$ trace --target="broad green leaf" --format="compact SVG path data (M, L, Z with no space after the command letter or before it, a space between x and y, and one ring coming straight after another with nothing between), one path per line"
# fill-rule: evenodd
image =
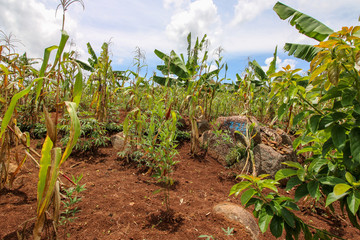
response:
M345 177L348 183L352 184L351 185L355 182L356 182L356 178L351 174L352 173L346 172Z
M327 176L322 178L320 178L319 181L321 184L327 185L334 186L337 184L342 183L346 183L343 179L332 176Z
M267 188L272 190L276 192L278 192L278 190L276 186L277 183L278 185L278 182L271 179L265 179L267 180L263 180L261 185L262 185L263 188Z
M71 121L70 134L69 140L67 144L66 148L61 159L61 164L68 158L71 153L72 150L76 143L78 138L80 135L80 131L81 127L80 126L80 122L77 116L76 111L76 103L72 102L66 102L68 101L65 102L66 108L70 116Z
M307 187L307 185L308 184L304 183L298 187L295 192L295 201L299 201L302 197L304 197L309 194Z
M280 170L276 172L275 176L275 180L278 181L285 178L293 176L297 174L297 170L291 169L280 169Z
M242 194L241 197L241 203L242 205L246 205L249 200L256 194L256 190L251 188L252 189L249 189Z
M90 62L91 68L94 68L98 63L98 58L90 43L88 41L87 45L88 53L90 54L91 58L88 59L89 64Z
M356 162L359 162L360 160L360 128L358 127L354 127L356 128L351 129L349 136L350 140L350 147L352 156Z
M243 181L241 182L236 184L231 188L229 196L235 194L235 196L238 196L244 189L248 188L251 184L251 183L247 181Z
M300 210L297 204L293 202L292 203L293 199L292 200L291 198L287 200L283 205L285 207L289 208L289 209L298 211Z
M55 67L59 61L62 53L66 45L66 43L69 38L69 36L66 31L61 31L61 36L60 43L58 47L56 55L54 60L53 67Z
M38 214L41 213L45 213L45 212L48 208L51 202L55 186L59 173L59 168L61 157L61 148L57 147L51 150L51 165L50 172L48 172L47 177L46 188L45 186L46 192L44 200L41 205Z
M9 105L2 120L1 127L0 138L1 138L7 127L10 121L16 105L18 100L23 97L30 92L31 89L33 84L38 82L42 78L37 78L26 88L23 90L17 93L12 97Z
M279 238L282 234L284 227L284 223L282 218L275 215L271 221L270 226L270 230L274 237Z
M347 204L349 208L350 212L351 211L355 216L359 208L360 204L360 192L359 192L356 190L354 190L348 195L346 201L347 199Z
M293 228L295 228L295 220L294 216L290 211L285 208L282 208L281 210L281 214L283 218L288 225Z
M340 199L349 194L348 192L346 193L340 194L342 195L337 195L333 192L332 192L329 194L328 195L326 199L326 205L325 205L326 207L330 205L332 203Z
M172 86L176 83L176 79L171 78L167 77L153 76L153 81L161 85L162 86Z
M300 163L291 161L288 161L281 163L289 167L293 167L299 169L303 169L302 165Z
M319 172L322 167L328 163L328 159L322 158L317 158L313 160L309 166L308 169L309 172L312 172L316 174Z
M278 119L281 120L285 114L288 109L288 105L285 103L284 103L279 107L278 112Z
M265 207L261 209L259 213L259 220L258 224L260 229L262 233L265 233L269 225L269 224L273 217L273 213L270 208L266 207Z
M352 188L350 185L341 183L336 185L335 186L333 191L335 195L341 195L348 191L348 190Z
M77 107L78 107L81 99L82 94L83 82L83 75L80 67L78 67L78 72L76 76L73 92L73 102L75 102Z
M298 178L302 181L305 181L305 176L306 174L305 169L301 168L303 169L299 169L297 170L297 174Z
M343 120L349 115L343 112L336 112L332 114L331 115L331 116L334 122L336 121Z
M290 178L287 183L286 188L285 190L288 191L292 189L294 187L303 183L302 182L297 176Z
M315 115L311 117L309 121L310 125L310 129L312 133L316 133L317 130L319 126L320 118L321 120L321 115Z
M310 152L314 152L315 148L312 146L309 146L305 147L296 152L297 154L298 155L302 153Z
M342 126L338 125L334 125L331 131L332 140L333 142L335 147L340 151L342 151L345 146L346 139L346 135L345 130Z
M342 106L344 107L348 106L353 105L353 102L356 96L356 91L354 91L350 89L347 88L342 91L342 95L341 102Z
M307 185L307 188L311 197L316 199L319 200L320 196L321 196L319 187L320 185L318 181L312 180L314 181L310 181Z
M39 72L40 81L38 81L35 92L36 92L36 102L37 102L39 95L40 97L41 90L43 87L43 83L45 75L46 68L48 67L48 63L51 51L52 51L58 48L58 46L53 46L46 48L44 51L44 55L43 62L41 68Z
M257 62L258 61L254 60L248 63L250 67L254 70L256 77L261 81L263 81L267 79L268 78L267 75L262 68Z
M341 97L344 89L346 88L339 86L335 88L332 88L321 98L320 103L334 98Z
M294 117L293 122L293 126L295 126L305 118L306 114L307 113L303 111L301 112Z
M281 3L277 2L274 6L273 9L278 15L282 20L289 19L291 25L296 27L300 33L305 34L305 35L318 41L322 41L326 39L331 33L335 32L324 24L313 18L296 10Z
M311 62L314 57L322 50L322 48L318 48L311 45L304 44L286 43L284 47L284 50L287 51L289 56L293 56L300 59L304 60L308 62Z
M37 212L39 212L44 197L44 191L47 181L47 179L48 169L51 164L51 150L53 146L53 143L49 137L47 136L45 139L42 149L41 154L40 164L39 177L37 192L37 200L38 198L37 204L38 202L37 208Z
M322 117L319 123L318 130L322 130L329 127L334 121L332 117L333 116L327 115L323 117Z
M325 156L334 146L333 147L333 142L332 138L330 138L323 144L322 151L322 156Z

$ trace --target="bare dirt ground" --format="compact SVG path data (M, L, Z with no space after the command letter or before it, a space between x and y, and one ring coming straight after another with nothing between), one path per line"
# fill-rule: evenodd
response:
M208 155L201 157L193 158L189 155L190 145L187 141L178 147L177 163L173 176L176 181L174 187L170 192L170 201L171 213L164 213L163 193L154 194L153 192L160 188L155 179L146 174L146 169L137 167L135 163L129 164L118 158L117 153L110 147L100 149L97 154L70 158L61 169L66 176L83 174L82 184L86 184L86 191L81 193L82 201L77 205L82 211L76 214L77 220L66 226L60 226L58 230L59 239L79 239L83 240L118 239L150 240L167 239L179 240L190 239L197 239L201 235L211 235L215 239L252 239L247 231L236 222L229 221L211 212L214 205L223 202L231 202L240 204L240 199L229 195L230 188L237 182L235 170L225 168L215 159ZM38 175L38 170L33 162L27 161L17 178L12 189L0 190L0 239L17 239L17 232L21 233L24 227L25 239L32 239L31 234L36 214L36 191ZM360 239L359 231L351 226L348 221L332 217L317 208L309 208L310 203L302 203L302 211L297 214L307 222L338 235L345 239ZM226 229L234 227L233 236L226 236L222 228ZM268 232L260 237L264 240L276 239ZM61 177L62 182L67 185L72 186L65 178ZM50 239L45 234L43 239ZM290 195L294 193L283 193ZM22 223L28 222L26 226Z

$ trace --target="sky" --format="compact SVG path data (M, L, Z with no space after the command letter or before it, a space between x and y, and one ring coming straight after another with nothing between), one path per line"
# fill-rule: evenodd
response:
M277 0L100 0L83 0L85 7L78 3L70 5L66 14L65 29L70 36L69 43L66 50L72 49L77 51L80 59L86 61L89 56L85 43L90 42L96 53L100 55L101 45L105 42L111 42L110 47L113 70L121 70L134 69L135 48L140 48L146 57L142 71L142 75L151 76L158 65L163 63L154 53L155 48L167 54L172 50L185 55L187 44L186 37L190 31L194 37L202 38L206 33L210 42L209 49L210 60L215 58L214 50L220 47L223 49L222 55L229 68L228 77L234 80L236 72L240 74L245 70L248 60L256 60L265 70L271 61L275 47L278 46L278 69L289 64L294 68L309 69L309 63L288 56L282 49L286 42L312 44L317 42L301 34L286 21L280 19L272 9ZM26 51L29 57L41 58L45 48L59 43L62 18L62 8L56 9L61 0L0 0L0 30L6 34L12 36L17 52L22 53ZM360 0L283 0L281 2L315 18L334 30L340 30L342 26L349 26L360 25L358 21L360 14Z

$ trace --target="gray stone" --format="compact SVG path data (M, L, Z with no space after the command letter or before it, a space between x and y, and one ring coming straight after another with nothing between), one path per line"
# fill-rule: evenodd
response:
M260 144L256 146L255 146L253 150L254 154L254 158L256 170L258 175L263 174L269 174L273 177L274 177L276 172L281 169L285 167L285 165L281 164L282 162L289 161L296 161L296 155L292 148L282 148L282 152L285 154L282 154L275 150L271 147L264 144Z
M229 165L229 161L232 162L235 160L229 160L227 157L231 151L232 149L236 147L236 143L233 142L232 139L227 136L228 135L221 134L217 136L215 133L210 130L208 130L203 133L199 139L200 146L205 149L207 149L207 154L218 160L220 164L224 166L228 166ZM225 138L228 137L228 139Z
M118 151L127 150L124 147L124 145L125 137L123 132L120 132L116 134L111 136L110 138L113 148ZM130 145L126 146L129 147L129 146Z
M227 203L221 203L217 205L213 208L214 213L219 214L232 221L235 221L239 223L249 232L252 237L252 239L256 240L259 238L260 232L259 228L255 219L251 213L250 213L242 207L236 204L225 202Z
M235 134L236 131L240 132L244 135L246 136L246 131L251 124L255 122L255 127L252 133L250 134L253 136L254 144L256 145L261 143L261 140L260 129L256 119L252 118L249 118L245 116L232 116L228 117L219 117L216 121L216 125L220 130L224 130L228 131L233 135L235 136L236 140L237 140L241 141L245 146L247 141L243 139L245 138L240 134Z
M208 121L204 119L205 120L201 120L197 121L197 125L199 134L200 136L205 132L209 130L210 130L210 125Z

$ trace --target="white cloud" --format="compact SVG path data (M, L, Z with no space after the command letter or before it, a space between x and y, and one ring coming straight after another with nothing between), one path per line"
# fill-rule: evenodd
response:
M167 35L171 40L176 42L180 45L186 43L186 37L190 31L193 37L197 36L200 38L206 33L212 41L216 41L217 36L221 34L221 21L217 11L217 7L212 0L196 0L188 5L185 9L176 13L172 16L169 24L167 25L166 30Z
M262 13L263 11L268 9L272 7L276 1L277 0L238 0L238 2L236 6L235 7L234 14L234 18L232 21L231 25L234 26L242 23L248 21L252 20Z
M280 71L281 70L288 65L290 65L291 69L295 69L296 65L298 62L296 60L292 59L283 59L285 60L280 59L277 55L276 63L276 67L277 67L276 71ZM265 62L266 66L262 66L262 68L265 72L269 69L271 61L272 62L274 58L275 57L270 57L265 60Z

